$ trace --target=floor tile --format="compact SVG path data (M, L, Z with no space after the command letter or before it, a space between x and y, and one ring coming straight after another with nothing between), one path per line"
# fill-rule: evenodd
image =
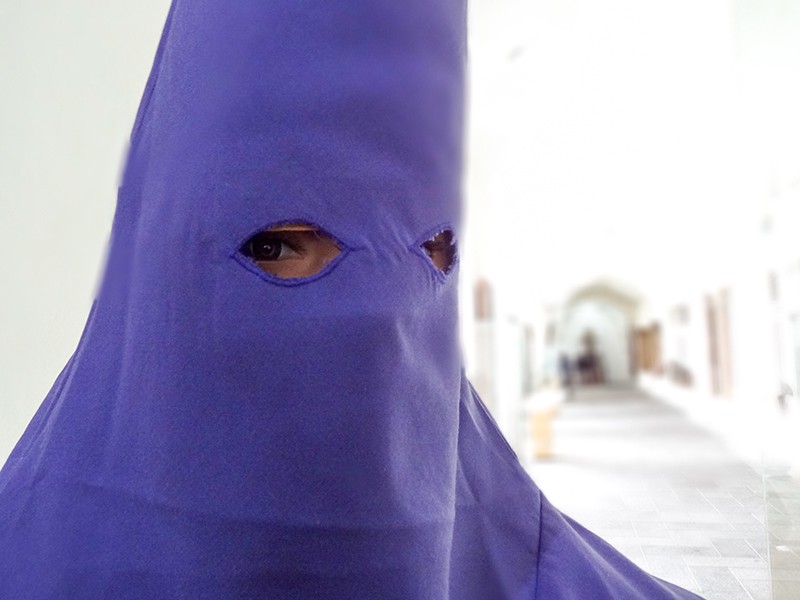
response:
M700 589L707 600L771 600L800 600L800 482L779 472L766 478L767 488L765 495L765 474L736 459L721 442L696 426L675 409L634 389L620 388L579 389L576 398L563 404L554 423L553 435L555 456L549 462L529 460L525 464L532 476L554 504L609 541L615 548L657 576L688 589Z

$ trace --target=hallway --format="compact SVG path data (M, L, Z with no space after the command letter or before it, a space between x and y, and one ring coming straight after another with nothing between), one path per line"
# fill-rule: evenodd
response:
M692 590L711 600L784 600L800 598L800 558L796 552L798 547L773 536L773 549L768 548L766 504L762 476L728 452L723 444L688 421L679 411L630 387L579 388L575 397L562 404L554 422L553 459L527 461L526 466L546 495L561 509L589 527L651 573ZM773 501L768 522L779 525Z

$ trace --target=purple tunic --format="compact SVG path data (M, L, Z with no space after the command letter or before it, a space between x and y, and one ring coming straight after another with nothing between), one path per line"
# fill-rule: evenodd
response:
M639 600L695 597L641 571L608 545L552 508L522 468L463 374L457 331L457 266L443 274L419 246L442 228L459 233L466 9L462 0L174 0L136 120L115 216L106 271L79 345L0 473L0 599L355 599L452 600L607 598ZM318 274L305 279L279 279L264 272L240 251L243 241L269 226L289 222L315 223L340 241L343 252Z

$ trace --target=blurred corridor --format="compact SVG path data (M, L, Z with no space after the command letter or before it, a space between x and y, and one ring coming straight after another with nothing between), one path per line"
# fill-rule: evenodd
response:
M680 305L653 310L663 298L646 298L611 281L597 281L570 294L565 302L541 307L538 320L498 313L498 303L486 279L475 285L473 380L529 472L555 504L596 532L651 572L712 599L788 600L800 598L800 406L794 390L798 376L791 361L780 362L782 356L800 357L800 346L789 325L796 312L770 311L770 288L733 283L719 299L697 291ZM730 298L751 298L763 293L763 304L744 302L731 312Z
M712 598L800 598L800 494L800 98L800 3L781 0L713 0L709 2L568 2L504 0L471 3L471 93L467 234L463 250L462 292L463 337L469 374L511 444L555 503L604 534L647 568Z

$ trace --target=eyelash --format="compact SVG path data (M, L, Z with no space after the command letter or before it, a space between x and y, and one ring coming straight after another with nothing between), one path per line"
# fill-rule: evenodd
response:
M306 248L300 244L294 243L287 239L290 236L282 236L277 231L276 233L264 234L256 237L247 245L245 254L257 261L259 260L257 254L256 247L259 243L274 242L281 244L281 250L277 257L272 260L277 260L283 253L283 246L287 247L293 252L301 256L306 252ZM263 257L261 260L270 260Z

